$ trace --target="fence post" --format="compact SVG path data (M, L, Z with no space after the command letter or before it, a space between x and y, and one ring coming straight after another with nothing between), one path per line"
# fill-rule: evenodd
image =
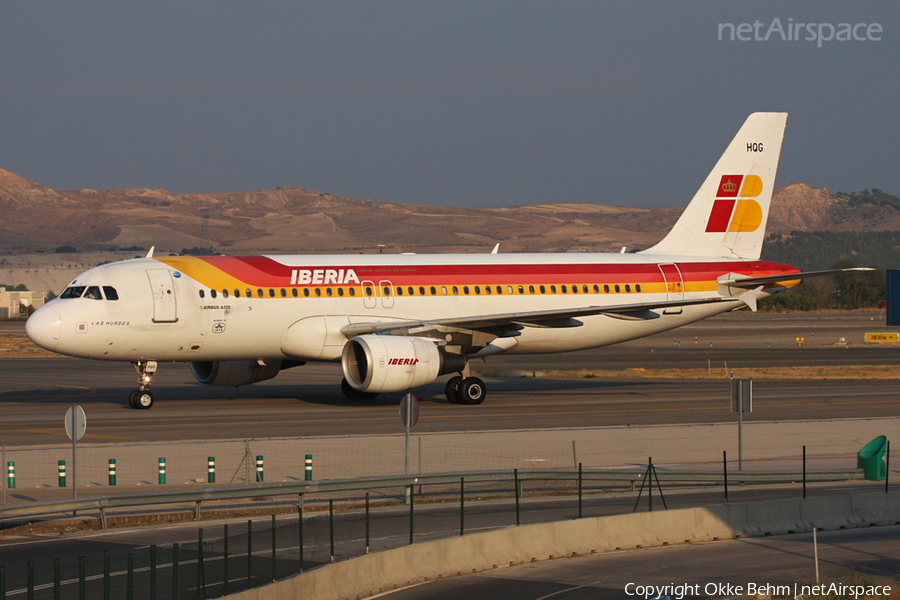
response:
M460 477L460 536L464 536L464 477Z
M728 475L727 466L727 451L723 451L723 476L724 486L725 504L728 505L728 482L727 473Z
M215 456L208 456L208 472L207 483L215 483Z
M247 590L251 589L252 585L251 577L252 579L252 520L248 520L247 525L247 534L248 538L247 543L248 548L247 551Z
M165 457L160 457L158 460L158 484L166 484L166 461Z
M276 582L276 531L276 516L273 514L271 517L271 540L272 544L271 548L272 566L272 582Z
M260 483L264 482L264 460L262 455L256 455L256 482Z
M335 553L334 544L334 523L333 500L329 498L329 525L330 547L330 562L334 563L334 557Z
M66 487L66 464L65 460L58 460L58 487Z
M312 481L313 479L312 475L313 475L312 471L313 463L313 458L312 454L307 454L305 457L305 481Z
M111 459L107 460L109 465L108 482L109 486L116 486L116 459Z
M518 469L514 469L514 481L515 503L516 521L516 525L519 526L520 524L520 486L518 476Z
M806 476L806 447L804 444L803 448L802 461L802 481L803 499L806 499L807 495Z
M578 518L581 519L583 514L583 509L582 490L583 482L582 463L578 463Z
M409 504L410 508L409 519L409 541L410 545L413 544L414 534L414 509L413 486L409 484L408 492Z
M365 540L366 554L368 554L370 549L370 496L369 492L366 492L365 499Z
M888 493L889 487L890 460L890 442L891 441L887 440L886 459L885 482L885 493Z
M15 461L8 461L7 464L8 475L7 482L7 486L9 489L13 489L16 487L15 482Z

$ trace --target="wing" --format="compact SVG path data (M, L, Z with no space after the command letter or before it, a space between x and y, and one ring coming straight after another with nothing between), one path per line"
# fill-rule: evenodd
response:
M440 328L450 328L470 330L516 331L526 325L540 327L571 327L578 326L577 318L603 314L615 317L633 320L657 319L660 315L652 310L737 300L736 298L710 297L700 299L614 305L509 313L502 313L487 315L421 320L392 321L350 324L341 329L341 333L348 337L396 330L400 333L413 335Z

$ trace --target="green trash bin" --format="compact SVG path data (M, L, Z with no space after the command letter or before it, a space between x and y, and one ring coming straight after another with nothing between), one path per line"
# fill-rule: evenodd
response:
M857 467L864 469L864 479L874 481L884 481L886 477L886 467L883 459L886 452L887 438L883 435L875 438L868 443L858 452Z

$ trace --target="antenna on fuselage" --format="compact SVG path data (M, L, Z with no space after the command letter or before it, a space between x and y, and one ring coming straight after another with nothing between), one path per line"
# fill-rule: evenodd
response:
M494 247L492 251L491 250L491 254L497 254L499 250L500 245L499 241Z
M146 256L146 258L152 258L154 253L155 247L156 246L151 246L151 247Z

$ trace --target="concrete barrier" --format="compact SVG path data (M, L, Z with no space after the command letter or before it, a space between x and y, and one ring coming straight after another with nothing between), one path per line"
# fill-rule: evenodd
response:
M591 553L725 539L812 531L813 527L824 530L900 523L900 491L775 501L619 515L505 528L481 533L421 543L367 555L315 569L286 580L230 596L236 600L293 600L303 598L322 600L359 599L420 582L471 573L519 563Z

